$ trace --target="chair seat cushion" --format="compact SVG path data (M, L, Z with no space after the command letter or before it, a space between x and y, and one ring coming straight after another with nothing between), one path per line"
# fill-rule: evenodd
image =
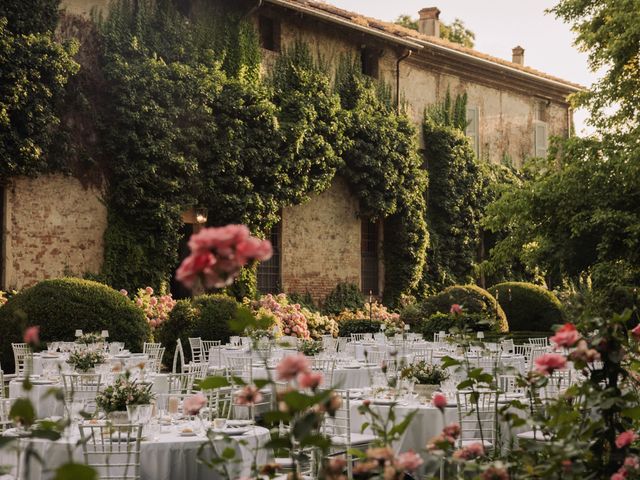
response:
M370 443L374 442L377 438L376 436L368 434L351 433L351 445L361 445ZM343 446L347 445L347 436L334 436L330 438L334 445Z

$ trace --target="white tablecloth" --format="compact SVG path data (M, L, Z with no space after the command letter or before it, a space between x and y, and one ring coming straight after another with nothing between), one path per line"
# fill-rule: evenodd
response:
M221 477L197 461L198 450L205 441L204 436L192 437L181 437L177 431L177 427L171 427L169 432L160 434L156 440L141 442L141 480L176 480L180 479L199 480L217 479ZM269 431L261 427L255 427L252 431L242 436L234 437L229 445L222 440L215 440L216 448L220 450L231 445L236 451L236 458L243 460L237 465L227 462L233 473L231 478L249 477L252 463L255 455L258 465L266 464L272 456L264 447L269 438ZM37 450L46 461L47 469L54 468L68 461L68 439L55 442L39 440L35 442ZM34 461L29 478L24 480L47 480L53 477L53 472L45 471ZM0 452L0 465L16 465L16 454L2 448ZM74 461L83 462L82 448L74 445L78 438L72 438Z
M333 376L333 388L346 389L370 387L375 374L381 372L380 367L374 366L369 367L361 366L357 368L348 368L337 366L334 371ZM253 379L267 379L267 373L265 367L253 367ZM275 377L275 369L270 369L271 375Z

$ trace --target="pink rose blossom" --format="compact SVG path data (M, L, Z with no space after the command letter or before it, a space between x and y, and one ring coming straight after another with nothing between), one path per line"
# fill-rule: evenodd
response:
M495 467L496 466L491 466L485 470L481 476L481 480L509 480L509 475L507 471L503 468Z
M451 437L455 439L460 435L461 431L460 425L457 423L453 423L444 427L442 433L446 436Z
M554 336L550 337L550 341L560 347L573 347L577 343L581 336L574 325L570 323L567 323L557 330Z
M640 340L640 324L639 324L631 330L632 335L633 335L636 340Z
M297 377L298 384L302 388L310 388L314 390L318 388L324 379L322 372L301 372Z
M479 443L474 443L455 451L453 454L453 458L461 460L470 460L484 455L484 448L482 444L478 442Z
M616 472L618 473L614 473L610 478L610 480L625 480L626 476L624 473Z
M122 295L126 297L127 295L128 297L128 293L127 290L123 289L119 290L119 291Z
M447 397L443 394L438 392L433 395L432 400L432 405L437 408L441 410L442 410L446 407L447 403Z
M299 374L309 372L310 368L309 360L303 354L298 354L294 355L285 356L279 363L276 368L277 380L286 381L294 379Z
M567 362L566 358L562 355L554 353L548 353L550 354L545 354L539 357L535 360L535 367L538 372L544 375L550 375L556 370L565 368Z
M197 415L200 411L207 403L207 398L203 395L199 393L185 398L183 402L183 410L185 414L190 415Z
M624 467L628 470L638 470L640 467L640 462L637 456L630 456L625 458L624 463Z
M236 247L236 253L238 261L242 263L246 263L251 260L254 259L261 261L268 260L273 255L271 242L253 237L249 237L244 241L239 243Z
M628 430L620 433L617 437L615 441L616 447L620 449L625 447L629 445L635 441L638 437L633 430Z
M205 228L190 237L189 246L192 252L196 252L215 249L220 250L229 249L233 246L245 241L250 235L249 229L244 225L236 225L232 224L223 227Z
M26 329L23 336L24 343L32 345L37 345L39 342L39 334L40 326L31 326Z
M263 395L257 387L253 385L247 385L238 392L236 396L236 400L239 405L253 405L262 401Z
M152 287L148 286L145 289L146 293L150 294L148 295L153 295L154 291Z
M463 313L463 309L461 305L457 304L453 304L450 309L450 313L454 315L459 315Z
M395 464L398 469L405 471L414 471L418 469L423 463L422 458L412 450L407 451L409 452L402 453L398 455L395 461Z
M211 252L206 251L195 254L193 253L184 259L182 263L176 272L176 279L189 288L192 288L200 273L205 275L213 273L212 267L216 264L216 259Z

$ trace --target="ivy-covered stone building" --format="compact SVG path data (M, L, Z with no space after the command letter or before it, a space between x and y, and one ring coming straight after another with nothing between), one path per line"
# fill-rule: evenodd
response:
M411 120L420 126L426 108L442 100L448 92L452 95L467 94L467 135L478 158L489 163L507 163L519 167L526 158L546 155L550 136L569 136L572 123L572 112L566 97L580 90L580 85L537 71L525 65L523 48L516 46L508 60L493 57L439 38L439 10L433 7L420 10L419 32L310 0L232 0L256 28L261 46L263 75L272 69L283 49L299 40L310 45L333 75L345 54L359 58L363 74L382 80L390 89L393 100L404 107ZM385 234L382 221L373 223L359 214L359 202L346 181L336 176L330 188L303 204L282 208L280 222L270 230L276 254L259 268L258 280L261 291L309 292L317 299L322 299L340 280L355 283L366 293L382 294L385 287L383 248ZM44 278L99 271L104 257L104 232L108 222L104 186L61 175L45 175L34 179L14 178L5 186L2 206L3 226L2 284L4 288L21 288ZM62 0L68 14L88 16L92 9L107 9L108 0ZM182 0L183 7L188 8L189 1ZM193 217L184 215L186 223Z

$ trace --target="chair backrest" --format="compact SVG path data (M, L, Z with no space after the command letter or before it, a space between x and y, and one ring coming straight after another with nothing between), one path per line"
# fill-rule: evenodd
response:
M418 362L423 361L428 364L433 364L433 350L429 348L415 348L412 350L413 356L413 361L417 363Z
M518 385L518 380L519 376L514 374L500 374L498 377L498 386L501 392L508 393L524 393L524 387Z
M188 339L190 345L192 357L191 357L193 362L200 363L204 361L203 348L202 339L199 337L191 337Z
M494 444L497 438L497 408L498 392L491 390L477 392L465 391L460 391L456 392L459 423L461 430L461 434L459 438L459 442L466 441L472 441L485 442L485 448L487 442Z
M84 423L79 426L85 464L94 468L98 473L99 478L113 480L138 480L140 476L140 449L142 425L129 424L119 425L115 428L107 424L90 424Z
M145 342L143 345L143 353L146 354L153 352L162 347L162 344L160 343Z
M388 355L386 350L372 349L367 351L366 358L368 362L373 363L379 366L386 360Z
M202 344L203 362L211 362L210 354L213 348L216 353L217 359L214 359L216 365L220 365L220 359L221 341L217 340L202 340Z
M336 362L335 358L318 358L314 357L311 361L312 365L312 370L314 371L323 373L324 379L322 386L324 388L333 388L333 380Z
M335 413L334 417L327 415L324 416L321 428L322 433L329 437L338 437L342 440L341 445L344 444L345 450L349 450L351 446L351 436L352 432L351 423L351 417L350 392L347 390L335 390L334 393L340 395L342 401L340 407Z
M240 346L241 344L241 337L239 336L231 336L229 340L229 344L236 346Z
M185 373L172 373L168 375L168 393L173 394L192 394L195 380L195 373L191 372Z
M233 387L224 387L219 389L205 391L203 392L206 396L208 400L208 414L209 420L213 420L215 418L222 418L231 419L233 415Z
M15 372L16 376L21 376L25 375L26 370L29 363L32 359L32 351L30 346L26 343L12 343L12 347L14 356L15 368Z
M149 364L148 366L150 371L157 373L161 370L162 363L162 359L164 355L166 348L159 343L144 343L144 353L148 356L149 360Z
M529 351L527 355L526 360L527 366L529 370L533 369L536 359L549 352L549 348L542 346L533 346Z
M61 373L62 380L63 392L66 403L79 402L77 401L85 402L85 411L92 411L96 409L95 400L101 386L102 378L101 374L83 373Z
M11 406L13 402L13 399L4 398L0 398L0 433L4 432L4 431L12 426L12 422L9 417Z
M541 396L546 400L550 400L555 399L569 387L570 387L575 379L575 376L572 369L568 368L563 370L555 370L549 378L548 382L541 392Z
M529 343L538 346L547 346L549 345L549 341L547 337L538 337L536 338L530 338L528 339Z
M512 339L505 339L500 342L500 344L503 352L506 353L514 353L515 347L514 340Z
M191 362L188 366L188 370L195 375L195 380L201 380L206 379L209 367L208 363L199 363Z
M227 372L229 376L239 377L246 381L250 382L252 379L252 357L247 355L230 355L225 358L227 365Z
M338 340L331 335L322 335L322 341L323 351L330 354L335 353L337 350L338 344Z
M372 341L373 341L374 338L372 333L352 333L350 334L351 338L351 341L357 342Z

